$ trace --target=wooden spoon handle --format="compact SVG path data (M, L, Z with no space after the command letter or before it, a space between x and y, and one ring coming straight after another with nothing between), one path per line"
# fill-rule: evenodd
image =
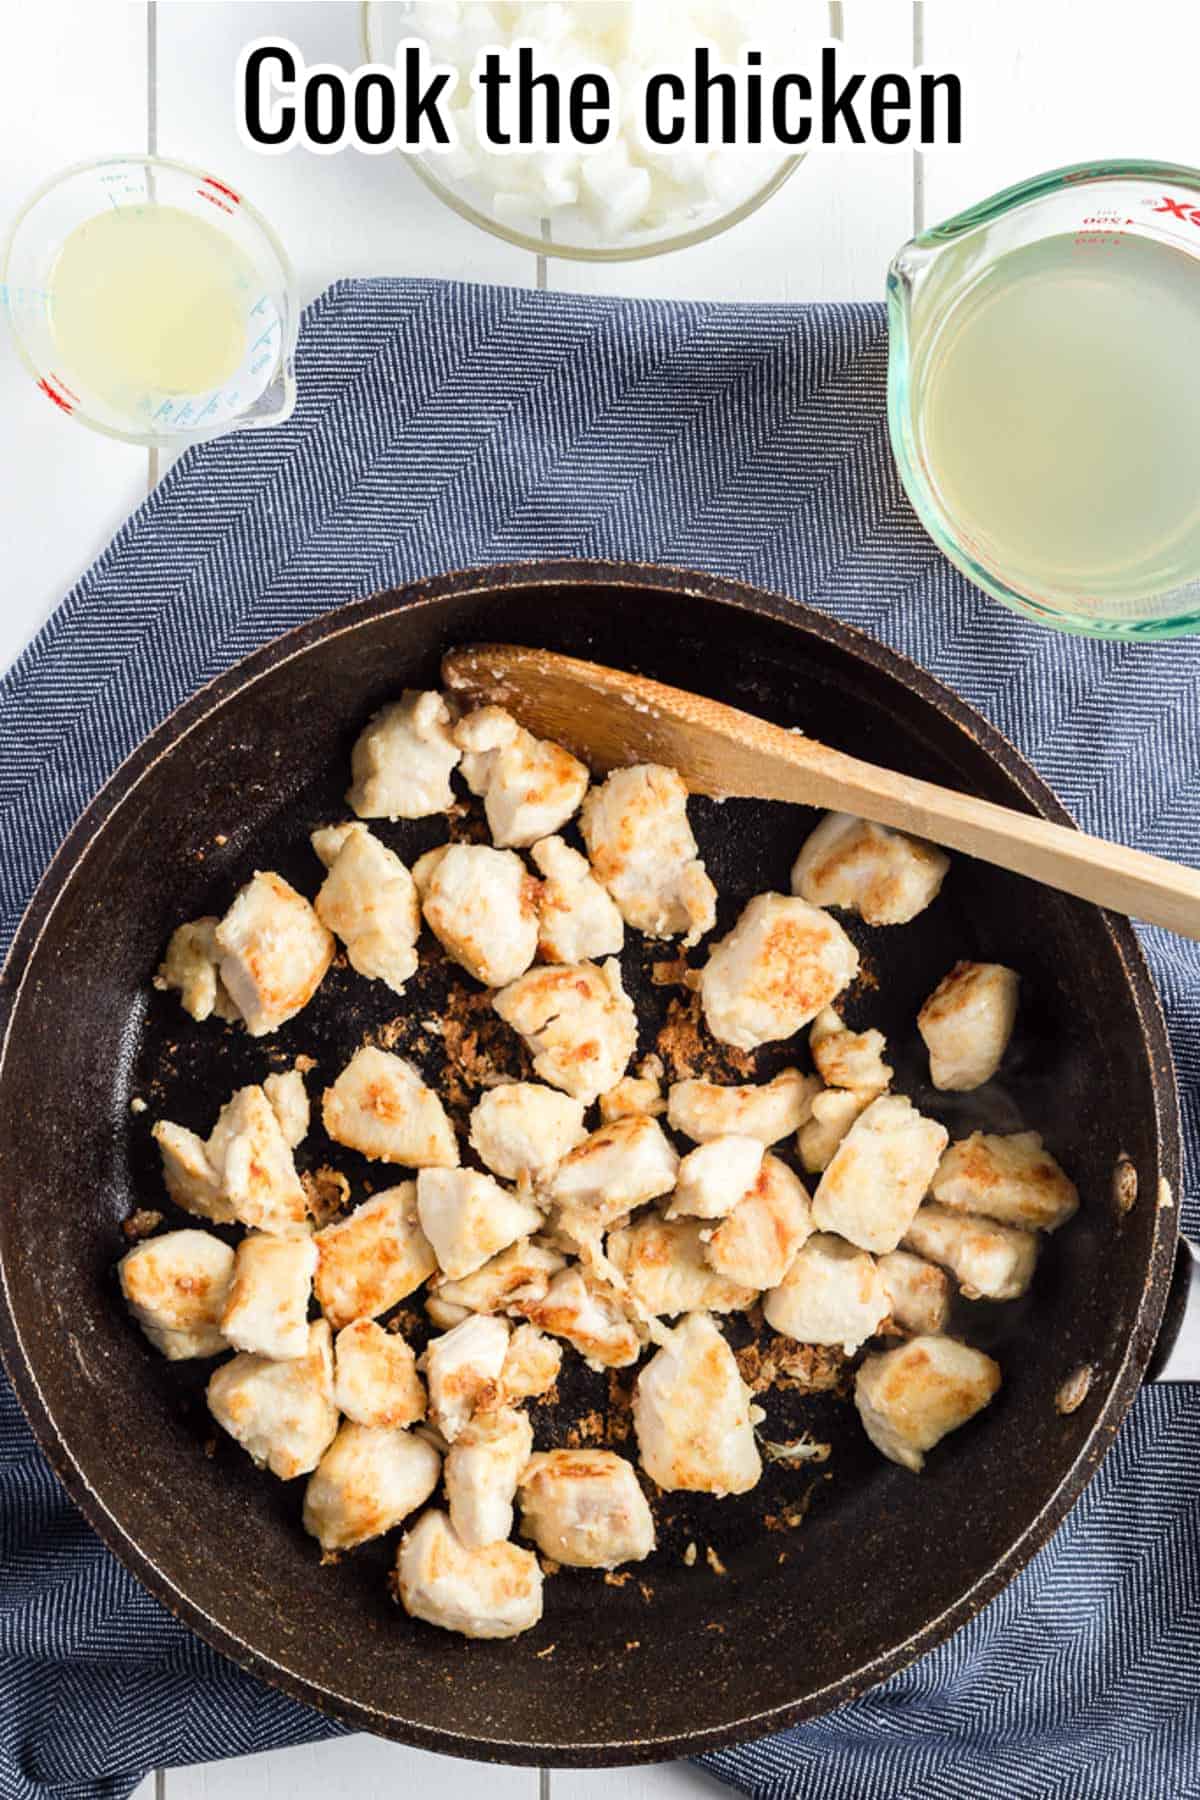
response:
M1167 928L1183 936L1200 939L1200 872L1012 809L871 765L721 703L627 673L542 650L485 644L452 651L443 660L446 687L506 706L527 728L577 749L599 771L641 760L673 765L695 793L770 799L856 814L987 861L1099 905Z

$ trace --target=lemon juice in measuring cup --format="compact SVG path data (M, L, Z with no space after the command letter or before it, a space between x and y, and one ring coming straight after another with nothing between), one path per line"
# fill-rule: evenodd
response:
M1200 172L1133 165L1062 172L1002 195L906 246L892 267L889 401L893 442L908 492L934 538L972 579L1007 603L1067 629L1117 636L1196 629L1200 615Z
M268 227L233 188L200 171L150 158L115 158L67 172L36 195L15 227L4 269L4 296L17 341L38 385L57 408L113 435L143 443L177 447L239 426L270 424L288 416L294 403L295 311L286 259Z

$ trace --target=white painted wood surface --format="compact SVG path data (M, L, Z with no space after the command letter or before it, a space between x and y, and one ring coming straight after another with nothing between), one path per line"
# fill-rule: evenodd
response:
M1200 163L1194 75L1200 63L1200 9L1179 0L1091 0L1083 7L1014 0L844 0L844 38L872 64L908 67L916 41L928 65L958 69L965 82L971 143L919 159L893 152L811 157L764 210L725 238L672 258L598 267L549 262L548 283L564 289L765 301L879 297L889 256L913 230L1026 175L1066 162L1120 154ZM433 199L397 158L257 156L240 145L233 126L233 65L241 44L268 31L284 31L301 43L309 60L357 61L359 10L354 0L244 0L58 1L7 7L0 82L0 232L32 189L64 164L111 149L150 149L201 163L244 188L278 228L294 259L304 300L341 275L387 273L425 274L533 285L536 261L465 225ZM0 671L13 658L147 489L152 467L148 454L95 437L53 414L0 333L0 414L5 424L5 479L0 492ZM699 1800L718 1786L685 1764L592 1773L483 1768L360 1737L149 1776L134 1800L390 1800L398 1791L474 1800Z

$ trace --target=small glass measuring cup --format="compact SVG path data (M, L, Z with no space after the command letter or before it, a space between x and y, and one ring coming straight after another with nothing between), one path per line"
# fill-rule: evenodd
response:
M906 490L925 527L945 554L975 583L1010 608L1068 632L1118 638L1165 636L1200 630L1200 558L1153 591L1090 587L1086 581L1032 580L1004 555L1004 547L972 527L955 507L926 432L926 379L939 338L1003 260L1013 252L1041 250L1053 240L1070 240L1070 255L1088 259L1137 253L1140 239L1180 252L1194 264L1196 305L1200 305L1200 170L1141 161L1072 165L1007 189L911 240L895 257L888 274L889 347L888 400L891 441ZM1155 292L1147 289L1141 331L1156 331ZM1197 417L1187 466L1200 470L1200 421ZM1097 516L1114 501L1112 494L1094 494ZM1196 477L1196 523L1200 523L1200 476Z
M0 267L0 292L18 352L38 387L59 410L107 436L153 448L180 449L231 430L266 426L286 420L295 406L294 355L299 321L293 274L282 245L265 219L233 187L190 165L144 154L116 155L67 168L42 186L29 200L13 226ZM115 393L81 380L76 370L65 368L53 324L55 268L65 242L77 228L115 209L143 209L154 206L170 207L198 219L227 237L247 275L239 287L237 306L245 308L245 344L235 369L215 386L193 392L147 387Z

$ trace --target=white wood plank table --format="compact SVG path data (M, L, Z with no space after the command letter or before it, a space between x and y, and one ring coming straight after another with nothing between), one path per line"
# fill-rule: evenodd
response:
M337 277L359 274L420 274L641 295L790 301L881 297L888 258L913 231L1014 180L1069 161L1122 155L1199 162L1193 76L1200 56L1200 11L1171 0L1091 0L1086 11L1030 0L844 0L845 41L875 67L937 66L961 73L968 98L968 145L921 156L889 151L813 157L760 213L709 246L629 265L539 264L456 218L394 158L258 156L239 143L233 121L233 69L238 49L253 37L280 31L300 42L309 61L357 62L359 9L354 0L147 0L60 0L7 8L0 90L0 232L28 193L61 165L108 150L153 150L202 164L242 185L280 232L296 266L305 302ZM6 428L0 533L6 568L0 604L0 670L6 668L158 476L153 455L88 433L58 418L32 386L5 336L0 343L0 415ZM139 1789L138 1800L386 1800L399 1788L453 1800L698 1800L718 1786L686 1764L593 1773L487 1768L358 1737L236 1761L156 1772Z

